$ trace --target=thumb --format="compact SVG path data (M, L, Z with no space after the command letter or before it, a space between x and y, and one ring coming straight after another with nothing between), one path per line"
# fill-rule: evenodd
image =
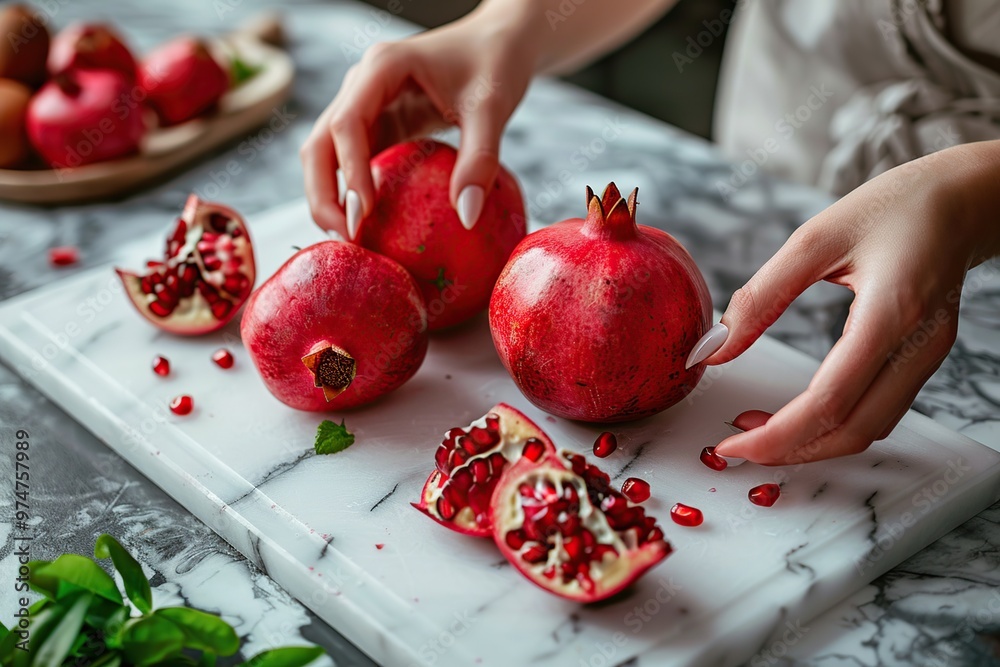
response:
M736 358L752 345L778 318L805 289L822 278L828 272L830 244L807 244L802 226L786 243L743 287L734 292L720 323L711 328L693 348L687 363L688 368L701 362L711 365L723 364Z
M471 230L480 216L485 200L493 185L499 168L499 147L504 121L501 115L486 107L492 104L486 99L475 112L462 119L460 144L457 160L451 177L450 190L451 201L463 225Z

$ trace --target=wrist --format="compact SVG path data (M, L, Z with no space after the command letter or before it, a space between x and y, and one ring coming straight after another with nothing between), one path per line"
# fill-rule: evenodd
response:
M942 162L936 172L941 174L939 188L952 220L961 229L968 240L970 251L970 266L978 264L1000 254L1000 225L997 220L1000 209L1000 188L996 187L1000 179L1000 141L986 141L957 146L928 157L938 157Z

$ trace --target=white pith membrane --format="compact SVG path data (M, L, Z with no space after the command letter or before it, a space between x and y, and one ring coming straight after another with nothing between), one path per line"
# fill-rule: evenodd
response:
M233 212L204 203L192 196L188 201L180 219L187 227L183 242L173 255L164 259L159 267L149 267L144 275L118 270L119 274L133 303L152 321L169 321L171 327L179 330L209 328L221 321L212 313L212 305L197 288L189 296L180 296L171 312L165 315L159 315L150 308L158 299L156 290L148 293L143 290L143 279L155 273L165 276L169 269L175 269L185 264L194 264L201 280L220 291L221 297L232 304L226 318L238 309L239 301L248 294L254 282L255 272L252 248L246 228ZM197 249L207 231L217 235L213 252L220 263L219 269L206 268L204 254ZM227 276L238 272L246 277L246 287L238 293L231 292L224 287ZM212 229L211 218L214 214L227 220L225 233ZM168 237L168 248L176 232L176 224ZM226 271L227 263L235 266L235 270Z
M463 468L470 471L474 461L488 458L494 454L499 453L509 462L520 458L525 445L530 438L544 439L546 437L536 427L515 415L512 410L498 405L486 415L472 422L462 430L469 432L473 427L486 428L488 415L493 414L499 417L499 429L500 439L499 444L479 454L473 455L463 464L452 469L451 474L447 476L438 469L433 472L424 487L422 498L426 511L439 520L453 523L459 526L469 528L480 528L473 511L468 505L460 509L452 519L444 519L438 511L437 504L444 491L445 483Z
M572 560L564 546L566 539L559 531L547 536L545 544L549 549L546 560L532 564L522 557L539 543L528 539L511 559L523 573L550 590L556 585L564 595L584 597L602 591L615 591L664 556L664 550L649 542L640 547L636 530L630 529L621 534L610 526L605 515L591 503L586 485L583 479L571 471L552 464L541 464L506 482L504 488L512 491L493 501L501 503L494 518L500 528L499 535L505 537L508 532L518 530L524 525L526 518L519 489L524 483L541 492L547 482L556 488L556 497L561 497L569 485L576 491L581 526L593 534L597 543L612 546L616 553L606 552L601 559L589 561L588 575L593 587L587 587L578 577L565 581L560 568L562 563ZM544 571L554 567L555 577L546 577ZM556 518L561 524L566 518L561 516Z

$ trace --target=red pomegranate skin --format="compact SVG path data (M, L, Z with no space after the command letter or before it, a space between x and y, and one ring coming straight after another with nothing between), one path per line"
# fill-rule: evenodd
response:
M490 304L490 324L495 346L503 363L525 396L539 407L554 415L589 422L605 423L632 420L653 415L679 402L695 387L705 370L700 364L685 371L686 356L711 323L711 301L707 286L692 258L676 239L661 230L635 224L635 191L626 203L612 183L601 200L588 191L590 209L587 219L570 219L533 233L518 245L498 281Z
M366 404L404 384L417 371L426 353L428 343L426 310L415 281L398 263L357 246L331 240L300 250L249 298L241 323L242 341L268 389L277 398L294 409L320 412L351 408ZM316 388L316 377L302 361L305 356L332 345L348 353L356 361L356 375L344 391L328 401L322 388Z
M183 122L212 110L230 86L229 75L215 60L207 47L202 41L192 37L181 36L162 45L147 55L140 64L138 72L138 84L147 97L149 105L155 110L162 125L169 126Z
M526 236L526 220L522 195L516 179L502 166L485 201L481 215L472 230L465 229L449 200L449 183L458 153L452 146L429 139L395 145L379 154L370 163L377 188L374 209L362 222L355 243L398 261L414 276L426 300L431 331L436 331L462 323L480 313L487 307L493 287L514 247Z
M52 41L48 56L47 65L49 74L54 76L71 70L82 69L110 69L120 71L130 82L135 80L137 64L134 57L119 35L110 26L99 24L78 23L69 26L58 33Z
M137 152L146 130L140 110L127 107L122 101L130 94L131 85L125 76L114 70L79 70L62 74L46 83L32 99L27 111L27 130L30 141L40 155L54 168L70 168L125 156Z

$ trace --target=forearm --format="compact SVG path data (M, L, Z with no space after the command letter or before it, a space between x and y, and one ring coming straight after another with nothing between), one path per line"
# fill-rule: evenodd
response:
M507 30L527 48L535 50L536 73L564 73L578 68L623 44L654 22L675 4L676 0L590 0L578 3L572 0L486 0L465 19L498 29Z

